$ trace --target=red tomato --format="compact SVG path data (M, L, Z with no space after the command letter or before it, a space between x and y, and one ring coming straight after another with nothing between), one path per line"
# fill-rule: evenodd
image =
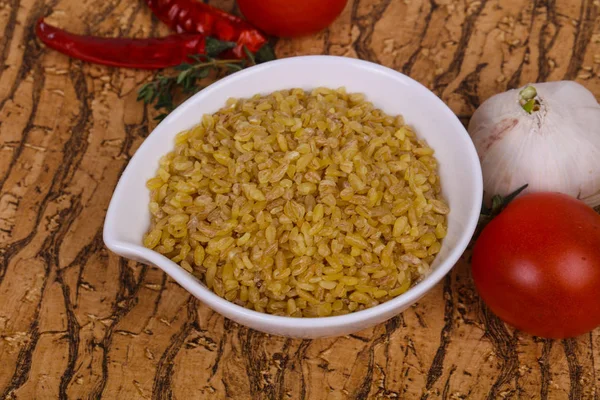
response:
M345 7L347 0L237 0L240 10L247 20L265 32L269 34L281 37L297 37L315 33L329 26L339 15Z
M554 193L537 193L523 196L515 200L484 228L474 247L472 261L472 271L475 284L482 298L492 311L503 320L519 329L534 335L551 338L573 337L588 332L600 324L600 215L580 201L565 195Z

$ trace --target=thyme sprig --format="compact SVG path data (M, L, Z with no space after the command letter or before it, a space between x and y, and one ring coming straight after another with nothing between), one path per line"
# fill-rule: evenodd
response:
M244 47L245 59L219 59L215 56L234 47L235 43L207 39L207 55L196 55L190 56L192 62L180 64L172 69L177 73L171 74L158 73L153 80L141 86L138 92L137 100L142 101L146 104L153 104L154 108L160 112L154 120L163 120L180 102L181 98L185 99L204 88L201 81L207 78L212 78L216 80L250 66L271 60L275 58L272 48L268 43L254 54Z

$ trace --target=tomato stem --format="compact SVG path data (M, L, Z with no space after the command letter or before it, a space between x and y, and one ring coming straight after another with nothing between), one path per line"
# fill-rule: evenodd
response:
M497 215L513 200L522 192L529 186L526 184L517 189L513 192L506 196L497 195L493 196L492 201L492 206L489 208L482 206L482 210L481 214L487 216L493 217Z
M478 225L475 233L472 238L471 243L474 243L479 236L481 232L489 222L490 222L505 209L508 205L513 200L528 187L527 183L506 196L496 195L492 197L492 204L490 208L482 204Z

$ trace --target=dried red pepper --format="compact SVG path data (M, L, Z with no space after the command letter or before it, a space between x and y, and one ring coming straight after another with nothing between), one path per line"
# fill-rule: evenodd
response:
M180 33L185 32L200 33L222 40L236 42L237 46L233 51L237 57L244 57L243 47L247 48L250 52L255 53L267 42L266 36L243 19L196 0L146 0L147 4L155 15L172 29Z
M199 33L181 33L159 38L138 39L116 38L105 38L74 34L47 24L41 17L36 24L36 34L45 45L71 57L94 63L117 67L148 69L159 69L176 65L190 61L189 56L200 54L207 54L207 43L218 52L233 47L233 43L228 44L205 36Z

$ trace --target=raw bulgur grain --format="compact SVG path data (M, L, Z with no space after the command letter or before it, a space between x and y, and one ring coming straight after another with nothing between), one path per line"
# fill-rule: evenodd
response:
M152 215L151 226L143 241L145 246L163 254L199 278L218 295L237 304L260 312L297 317L319 317L344 314L377 305L403 293L427 273L446 233L446 215L450 210L442 198L436 160L431 150L399 116L389 116L366 101L362 94L349 94L343 89L317 88L311 92L295 89L244 99L230 99L218 113L203 116L200 124L175 136L175 150L161 158L156 176L146 183L152 194L149 208Z

